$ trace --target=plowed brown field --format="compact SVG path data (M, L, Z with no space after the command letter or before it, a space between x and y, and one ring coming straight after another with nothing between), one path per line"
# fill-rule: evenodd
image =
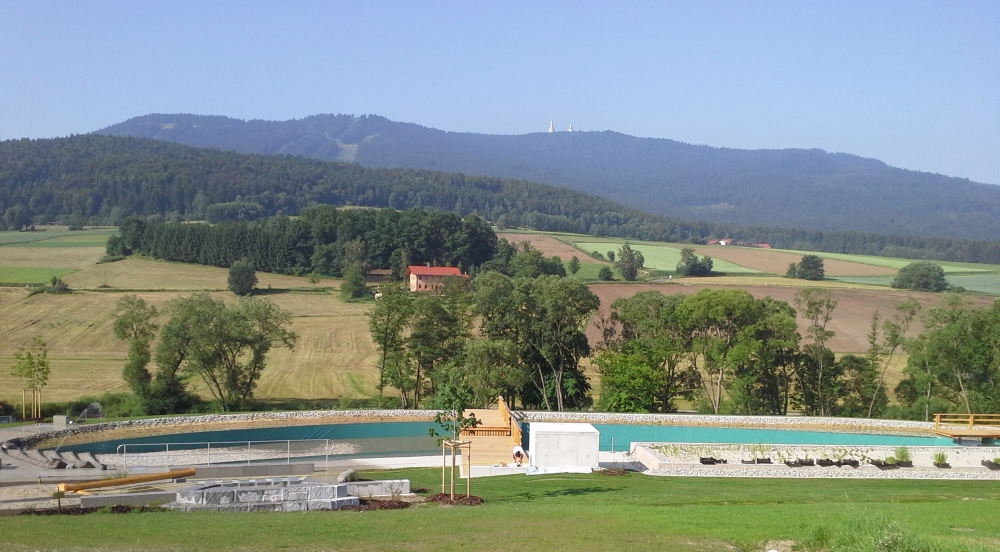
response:
M707 255L711 257L727 261L764 272L784 275L790 263L797 263L802 260L802 255L757 248L722 246L695 246L696 252L700 255ZM824 259L824 268L827 276L869 276L894 275L899 271L891 268L831 259Z

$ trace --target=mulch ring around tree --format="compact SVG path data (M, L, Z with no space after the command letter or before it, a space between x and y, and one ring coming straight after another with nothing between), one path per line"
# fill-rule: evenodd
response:
M454 500L451 500L450 494L439 493L426 497L426 501L438 503L442 505L450 505L473 506L482 505L484 502L482 498L475 496L456 495Z
M357 506L351 506L342 508L339 510L348 511L355 511L360 512L367 511L404 509L410 507L411 503L400 500L384 500L360 499L360 504Z
M598 470L597 473L607 476L625 476L631 473L627 470L623 469L605 469L601 470Z

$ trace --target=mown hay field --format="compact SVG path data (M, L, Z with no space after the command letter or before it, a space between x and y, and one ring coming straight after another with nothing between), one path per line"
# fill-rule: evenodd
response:
M60 268L65 269L80 269L95 265L105 254L105 247L80 247L58 248L10 246L1 246L0 251L0 267Z
M74 269L51 268L29 267L13 266L0 266L0 283L9 284L40 284L50 282L53 277L62 277L72 273Z

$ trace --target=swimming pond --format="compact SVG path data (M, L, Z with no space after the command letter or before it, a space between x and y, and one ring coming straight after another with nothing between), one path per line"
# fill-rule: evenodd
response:
M375 422L290 426L190 432L112 440L64 446L62 450L97 453L115 453L119 445L128 443L130 452L144 452L140 444L150 444L149 452L163 449L152 444L171 443L171 450L200 447L194 445L186 447L181 444L211 442L215 444L262 441L329 439L334 442L351 444L356 452L342 456L358 457L422 455L440 453L437 439L429 435L430 428L441 432L441 428L432 422ZM605 451L625 451L632 442L759 444L779 445L892 446L956 446L949 438L775 429L612 424L593 424L600 432L600 450ZM531 424L524 423L523 444L527 444Z

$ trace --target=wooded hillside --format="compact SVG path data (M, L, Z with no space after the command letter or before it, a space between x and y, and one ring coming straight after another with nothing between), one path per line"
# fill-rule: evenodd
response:
M519 179L563 186L617 201L658 215L747 226L782 227L976 239L1000 239L1000 187L951 177L890 167L878 160L814 149L744 150L694 145L663 139L639 138L613 132L560 132L507 136L446 132L376 116L320 115L292 121L251 121L192 115L147 115L97 131L105 134L137 136L250 153L284 153L330 160L355 161L364 166L427 169Z
M138 215L171 221L238 218L254 218L282 213L293 216L311 204L428 209L478 215L502 227L526 226L536 229L648 240L701 242L712 237L726 237L748 242L763 242L779 248L976 262L1000 263L1000 242L758 227L669 219L568 189L516 180L412 169L372 169L349 163L326 162L290 155L252 155L137 138L83 135L60 139L0 141L0 210L4 211L4 227L14 229L34 222L66 219L82 223L119 225L127 216Z

